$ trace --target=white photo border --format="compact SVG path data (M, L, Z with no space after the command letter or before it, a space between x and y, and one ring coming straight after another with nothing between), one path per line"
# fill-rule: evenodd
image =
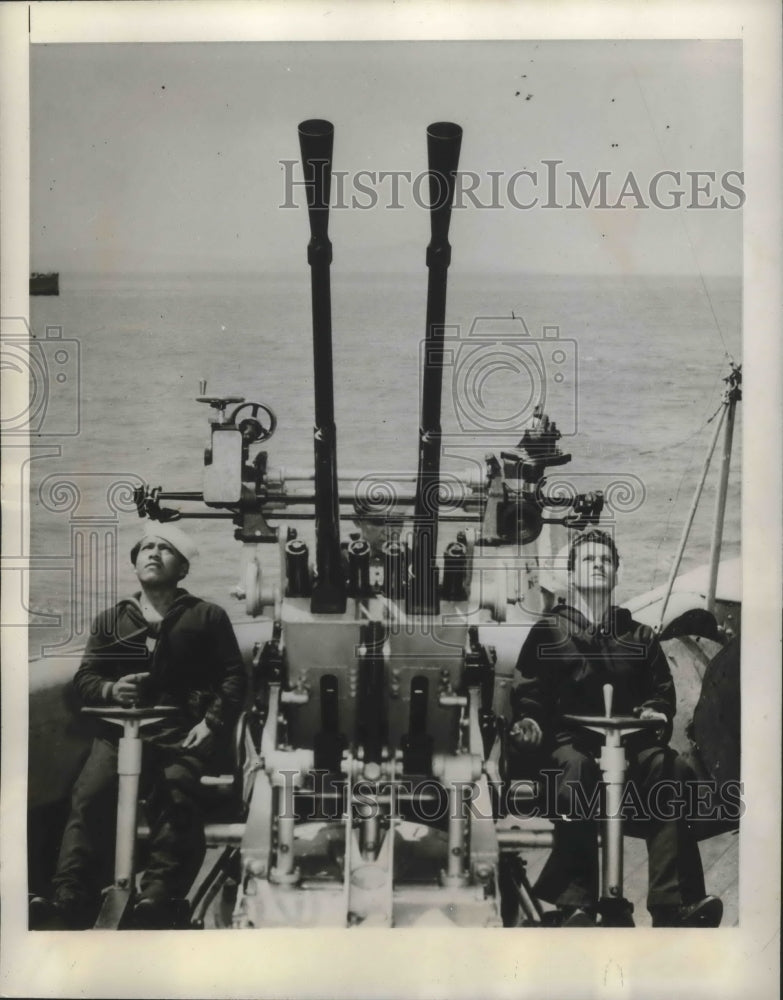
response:
M746 809L740 847L740 928L709 931L629 931L467 931L277 931L107 935L31 934L25 930L25 795L27 711L26 641L23 635L3 635L2 802L2 961L0 991L4 996L173 997L631 997L775 996L779 981L780 857L781 391L780 10L775 2L612 2L546 3L351 2L196 2L0 4L0 127L2 316L27 316L29 259L29 44L244 40L547 39L742 39L745 167L743 323L744 334L743 625L743 778ZM12 485L24 449L3 456L3 480ZM3 507L5 533L20 529L19 511Z

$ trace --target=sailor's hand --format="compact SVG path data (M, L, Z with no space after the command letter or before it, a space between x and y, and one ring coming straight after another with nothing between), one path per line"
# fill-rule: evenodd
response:
M211 735L211 731L205 719L203 719L191 729L183 741L182 748L194 748L198 746L206 740Z
M668 718L663 712L657 711L649 707L644 707L637 711L639 719L644 720L655 720L660 721L664 724L668 722Z
M142 686L150 676L149 672L142 672L125 675L115 682L111 688L111 698L124 707L133 707L139 704L142 692Z
M538 746L541 744L543 737L542 731L538 723L533 718L524 718L514 723L509 732L511 739L519 746Z

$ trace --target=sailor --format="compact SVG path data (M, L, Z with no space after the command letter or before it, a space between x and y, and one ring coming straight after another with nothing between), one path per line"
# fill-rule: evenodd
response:
M647 906L654 926L718 926L722 915L721 900L706 895L702 865L695 837L687 821L688 784L697 780L690 767L667 744L676 707L674 685L666 658L651 629L633 620L628 610L611 605L620 559L612 537L595 528L577 535L568 553L568 599L533 627L523 646L517 664L520 679L512 694L513 722L509 733L518 751L537 749L547 758L545 781L551 781L554 847L533 890L540 898L561 908L564 926L594 925L598 892L598 849L596 803L601 776L596 759L603 737L562 719L563 714L604 716L603 685L613 685L613 713L660 721L662 727L644 729L626 737L627 777L628 811L646 838L649 865Z
M141 786L150 833L149 853L141 880L140 897L134 909L134 926L152 928L170 926L176 901L185 896L200 867L205 849L203 821L199 804L200 778L214 757L222 736L228 736L243 704L247 678L234 632L224 609L195 597L180 586L198 552L193 540L176 525L149 523L141 539L132 547L131 558L141 589L96 617L81 663L74 678L74 691L84 706L155 704L176 706L180 711L141 728L143 751ZM72 790L71 809L61 844L52 901L36 896L30 902L30 926L85 928L95 918L101 838L105 842L116 797L118 726L105 722Z

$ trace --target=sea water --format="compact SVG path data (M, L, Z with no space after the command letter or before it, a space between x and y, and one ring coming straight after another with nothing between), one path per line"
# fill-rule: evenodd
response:
M297 275L62 275L60 296L31 298L31 325L47 359L24 488L30 504L30 655L78 640L93 612L133 587L134 577L127 553L141 526L130 497L130 485L142 482L169 490L200 490L210 409L194 401L203 378L209 395L234 394L269 405L278 417L278 430L267 446L270 467L313 467L313 373L309 275L306 266ZM482 466L484 453L515 444L539 399L564 433L560 445L574 460L548 474L553 486L565 479L577 492L613 487L616 501L609 517L624 559L617 596L620 602L665 582L697 483L732 360L741 362L741 288L738 278L604 277L460 273L452 266L447 310L448 346L443 385L444 471L452 474ZM333 268L332 289L335 395L339 469L360 469L379 478L416 468L421 359L427 279L419 274L343 274ZM238 578L240 550L230 520L187 521L202 551L187 582L189 589L240 616L244 606L228 595ZM725 528L724 556L737 555L740 543L741 403L737 415ZM716 456L681 570L707 561L718 467ZM84 548L83 539L92 532L98 548Z

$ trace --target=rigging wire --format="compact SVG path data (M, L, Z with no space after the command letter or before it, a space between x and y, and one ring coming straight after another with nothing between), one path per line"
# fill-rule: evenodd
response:
M724 351L724 356L734 365L735 359L729 350L708 289L706 283L685 218L683 213L678 213L684 234L688 243L698 274L703 292L710 310L714 324L720 338ZM634 65L629 63L630 70L636 83L639 94L650 122L651 129L654 140L662 157L665 158L664 152L651 111L648 104Z
M715 327L723 347L724 356L734 367L735 361L727 346L725 337L719 321L696 253L694 244L684 217L681 213L680 220L698 275ZM692 452L681 476L671 504L664 529L659 538L653 564L651 589L655 586L656 568L661 547L667 539L670 523L684 482L693 465ZM660 154L664 158L664 152L656 126L636 69L632 63L627 63L635 82L649 121L654 141ZM723 401L716 410L697 430L680 441L657 449L650 449L639 453L642 455L655 454L672 448L676 448L693 440L713 421L723 407Z
M720 411L723 404L721 403L711 415L693 432L679 441L667 444L655 449L646 449L638 452L639 455L649 455L656 454L676 448L686 444L702 433L705 428L713 421Z
M669 540L669 531L672 518L677 507L680 493L687 476L691 473L694 465L693 459L695 443L691 450L680 477L674 495L671 499L663 531L659 535L652 567L651 580L649 589L654 589L657 575L657 565L662 545ZM715 411L696 430L681 441L663 447L659 449L648 449L638 453L642 455L658 454L663 451L679 447L697 438L722 411L724 404L722 399ZM722 377L719 381L726 381Z
M681 475L674 495L670 502L665 524L662 531L658 537L658 542L655 551L655 558L652 564L652 575L649 589L653 590L655 587L657 574L657 568L660 552L664 543L669 541L669 531L672 518L677 507L680 493L686 478L690 473L693 467L693 450L692 448L688 461L685 466ZM705 429L706 424L701 427L697 433L701 433Z

